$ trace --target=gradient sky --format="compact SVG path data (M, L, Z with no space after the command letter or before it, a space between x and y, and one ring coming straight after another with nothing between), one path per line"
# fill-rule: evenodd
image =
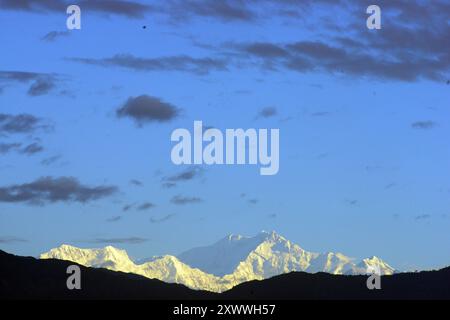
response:
M82 30L66 30L66 2L59 0L0 0L0 249L22 255L36 255L64 243L85 247L115 246L126 249L132 257L140 258L163 254L177 254L192 247L210 244L230 233L252 235L262 230L274 230L309 251L337 251L356 258L377 255L401 270L450 266L450 1L442 1L255 0L123 1L80 1ZM259 166L174 166L170 159L170 133L177 128L192 128L194 119L216 128L280 128L280 172L274 176L259 176ZM129 111L139 96L147 96L144 108L170 111L166 119L156 112L153 119L138 117L130 111L119 118L118 109ZM367 5L377 3L382 8L382 30L366 29Z

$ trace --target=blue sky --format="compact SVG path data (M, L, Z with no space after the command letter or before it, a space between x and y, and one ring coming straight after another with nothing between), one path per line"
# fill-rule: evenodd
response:
M80 1L82 30L66 30L66 2L55 0L13 2L6 0L0 2L0 37L2 46L0 64L0 249L23 255L36 255L64 243L85 247L118 246L139 258L168 253L175 254L192 247L209 244L231 233L252 235L262 230L274 230L310 251L338 251L354 257L378 255L399 269L435 268L450 265L450 183L450 93L449 1L377 1L382 10L382 30L366 29L366 1L246 1ZM280 172L274 176L260 176L256 166L174 166L170 159L170 133L177 128L192 128L195 119L217 128L280 128ZM140 96L150 97L154 103L144 107L177 110L170 118L141 118L131 113L119 118L116 110L128 107Z

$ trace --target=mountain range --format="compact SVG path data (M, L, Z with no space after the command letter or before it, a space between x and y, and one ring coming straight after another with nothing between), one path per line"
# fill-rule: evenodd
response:
M362 275L375 272L381 275L392 275L397 271L381 259L374 256L360 260L348 257L343 254L330 252L324 253L309 252L274 232L262 232L253 237L246 237L238 235L230 235L212 245L191 249L176 256L168 255L137 261L133 261L128 255L126 251L109 246L97 249L84 249L68 245L63 245L40 255L40 259L55 259L71 261L87 267L104 268L111 270L137 274L152 279L156 279L169 283L182 284L192 289L216 292L224 292L242 283L254 280L262 280L290 272L299 271L310 273L324 272L336 275Z
M256 280L240 284L230 290L220 293L190 289L180 284L168 283L138 275L99 268L91 268L79 265L81 273L81 290L69 290L66 284L68 267L74 262L54 259L40 259L12 255L0 250L0 300L59 299L80 299L84 300L112 299L117 300L146 299L145 308L150 309L153 315L156 310L162 312L163 319L168 309L179 304L180 300L189 301L189 304L203 306L207 303L212 307L217 305L214 301L223 301L235 304L237 300L270 301L282 301L291 300L355 300L409 300L413 299L442 300L450 300L450 267L439 270L410 273L399 273L389 276L381 276L381 290L368 290L366 285L367 275L335 275L321 272L313 274L304 272L292 272L260 281ZM281 310L286 310L287 314L279 318L287 319L300 307L296 301L289 305L283 304ZM321 313L336 312L336 305L329 308L319 309ZM373 313L373 304L366 309ZM412 304L407 304L406 309L410 308ZM17 311L17 305L13 305Z

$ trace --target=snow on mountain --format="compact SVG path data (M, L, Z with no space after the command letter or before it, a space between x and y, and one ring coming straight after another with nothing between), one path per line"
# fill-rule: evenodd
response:
M227 278L234 277L249 279L263 279L284 273L295 271L303 271L311 273L324 272L335 274L366 274L369 267L379 267L381 274L392 274L394 269L376 257L359 261L339 253L315 253L306 251L300 247L274 232L269 233L264 231L254 237L245 237L237 235L231 235L208 247L195 248L178 255L179 260L191 266L198 268L208 273Z
M177 257L169 255L143 260L139 263L132 261L124 250L117 249L109 246L102 249L82 249L67 245L63 245L41 255L41 259L52 258L73 261L86 266L107 268L113 270L134 273L168 282L184 284L190 288L221 292L243 282L254 280L261 280L277 275L294 271L302 271L311 273L322 272L354 275L371 273L375 272L384 275L392 275L396 270L380 259L375 257L358 260L346 256L340 253L315 253L306 251L300 247L274 232L262 232L254 237L245 237L238 235L230 235L210 246L195 248L182 253Z
M220 276L233 273L240 262L245 260L251 252L257 248L266 238L266 233L261 233L252 238L239 235L230 235L222 239L210 246L195 248L182 253L177 257L183 262L193 267L198 268L208 273Z
M40 255L40 259L48 259L52 258L54 259L74 261L82 265L100 268L106 268L118 271L129 269L133 267L133 264L126 251L109 246L101 249L83 249L64 244L57 248L52 249L48 252Z
M104 268L112 270L138 274L150 278L172 283L180 283L192 288L218 292L228 289L231 285L222 284L219 278L212 275L191 267L179 261L176 257L168 255L154 258L150 261L141 264L137 264L132 261L124 250L117 249L110 246L100 249L83 249L67 245L63 245L40 255L40 259L55 259L71 261L90 267Z
M395 274L396 270L388 264L379 258L375 256L364 259L361 261L345 274L349 274L353 275L373 273L381 275L390 275Z

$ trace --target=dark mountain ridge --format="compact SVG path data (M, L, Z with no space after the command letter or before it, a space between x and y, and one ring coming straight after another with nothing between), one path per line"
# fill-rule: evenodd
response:
M41 260L30 257L15 256L0 250L0 299L134 299L157 300L214 300L218 299L237 300L261 299L266 300L329 299L361 299L365 300L382 299L435 299L446 300L450 299L450 267L435 271L427 271L415 273L402 273L389 276L383 276L381 280L382 290L369 290L366 285L367 276L348 276L323 273L312 274L301 272L293 272L261 281L252 281L241 284L228 291L221 294L203 291L192 290L182 285L165 283L161 281L147 278L133 274L80 266L81 274L81 290L67 290L66 281L69 276L66 272L68 266L78 264L68 261L50 259L46 260Z

